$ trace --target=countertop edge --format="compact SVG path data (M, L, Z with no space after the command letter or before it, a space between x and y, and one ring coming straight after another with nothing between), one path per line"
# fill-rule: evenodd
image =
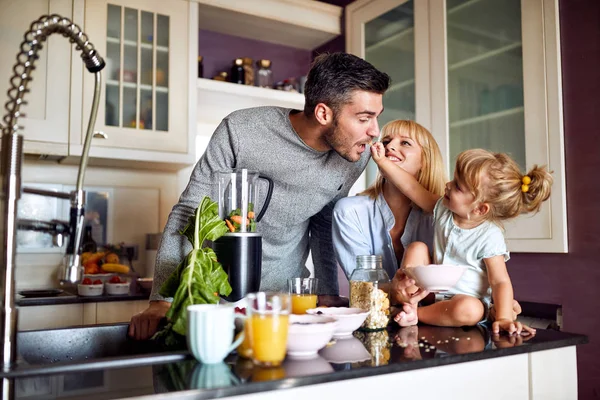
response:
M83 297L74 294L53 297L33 298L23 298L15 300L15 304L20 307L40 306L63 305L71 304L94 303L107 302L122 301L149 300L150 292L146 293L136 293L124 295L108 295L104 294L100 296Z
M178 398L209 399L242 395L293 388L317 384L340 381L351 379L368 377L386 374L416 370L434 367L515 355L586 344L590 341L587 336L578 334L567 334L571 336L551 342L535 343L529 345L500 349L490 352L481 352L453 355L441 358L414 361L410 363L391 364L383 366L344 371L338 371L334 373L288 378L280 380L264 382L248 382L242 385L223 388L180 391L173 393L161 393L162 398Z

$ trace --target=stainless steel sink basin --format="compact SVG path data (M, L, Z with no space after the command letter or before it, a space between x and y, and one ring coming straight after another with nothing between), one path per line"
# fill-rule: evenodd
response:
M123 367L182 360L188 357L188 352L184 349L166 349L151 341L136 341L127 337L128 323L120 324L98 325L58 329L29 331L22 331L17 333L17 346L18 358L17 365L9 372L0 373L0 377L22 376L34 373L39 374L86 370L111 367L117 364Z

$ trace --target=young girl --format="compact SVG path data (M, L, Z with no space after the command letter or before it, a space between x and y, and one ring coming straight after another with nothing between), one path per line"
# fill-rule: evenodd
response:
M397 167L386 156L381 144L374 144L372 148L372 155L383 174L425 212L433 212L435 228L434 247L434 263L469 265L467 270L457 285L447 292L437 294L435 302L417 308L416 301L407 299L404 303L404 311L398 314L395 319L401 326L415 325L419 320L427 324L443 326L455 326L474 325L487 318L493 299L495 318L491 328L495 334L504 331L520 334L522 330L533 334L535 330L513 320L513 290L505 263L509 258L501 223L524 213L539 211L542 202L549 198L553 178L545 167L536 166L523 177L518 166L508 155L479 149L466 150L457 157L454 180L446 184L445 196L441 197L426 190L409 174ZM413 242L405 255L405 267L431 264L427 246L420 242ZM428 293L424 292L414 298L421 299Z

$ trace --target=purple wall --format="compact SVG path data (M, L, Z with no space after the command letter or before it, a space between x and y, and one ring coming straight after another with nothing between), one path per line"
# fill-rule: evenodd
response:
M561 33L565 144L569 254L513 254L508 266L515 289L516 297L523 300L563 304L564 331L588 334L591 342L578 348L579 399L600 398L600 319L597 308L600 304L600 222L598 216L600 212L600 141L598 117L600 110L600 0L560 0L560 25Z
M289 77L298 77L307 74L311 60L311 51L228 35L200 29L199 36L199 55L203 55L204 78L210 78L222 71L230 71L234 59L240 57L250 57L255 61L259 59L268 59L272 61L272 68L274 82L280 81Z

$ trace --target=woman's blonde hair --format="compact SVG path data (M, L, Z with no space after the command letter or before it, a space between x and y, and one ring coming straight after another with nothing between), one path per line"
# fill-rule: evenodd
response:
M496 153L481 149L470 149L459 154L457 158L455 172L458 178L474 196L476 202L484 202L490 204L490 210L486 216L486 219L496 223L513 218L525 213L538 212L543 202L549 198L553 181L552 175L547 170L545 166L540 167L536 165L525 175L522 174L518 165L511 157L504 153Z
M380 141L389 136L407 136L416 141L421 146L421 168L416 178L423 187L430 192L441 196L444 194L444 190L446 179L446 175L441 153L437 143L429 131L424 127L414 121L408 120L395 120L388 123L382 128ZM382 193L384 180L382 174L378 172L375 182L360 194L368 196L373 199Z

